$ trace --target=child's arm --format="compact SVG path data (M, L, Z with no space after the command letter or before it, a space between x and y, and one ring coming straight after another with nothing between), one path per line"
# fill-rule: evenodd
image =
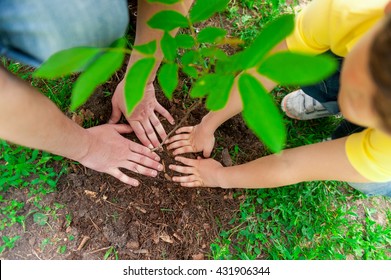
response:
M198 187L196 186L231 188L271 188L283 186L305 181L322 180L337 180L351 182L368 182L368 180L361 176L352 166L348 160L345 151L345 147L346 137L339 139L285 150L280 154L269 155L244 164L230 167L224 167L219 163L212 159L199 159L195 160L182 157L176 157L177 160L185 164L187 166L170 165L170 169L179 172L183 176L174 176L173 180L186 187Z
M210 156L214 141L214 137L213 135L216 129L223 123L230 118L241 112L243 108L242 102L237 83L238 78L236 78L227 103L225 107L218 111L212 111L207 114L197 126L178 130L176 135L172 137L166 142L168 144L168 149L174 150L172 154L177 155L185 153L198 152L203 151L206 157ZM259 74L255 69L248 70L248 72L255 76L263 85L269 92L276 86L275 82ZM271 53L288 49L285 40L284 40L271 51Z

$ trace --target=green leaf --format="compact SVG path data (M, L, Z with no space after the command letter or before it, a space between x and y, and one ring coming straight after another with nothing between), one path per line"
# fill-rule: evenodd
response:
M240 76L238 84L243 103L243 118L249 127L257 136L263 142L275 153L281 151L285 142L286 137L286 133L282 117L272 97L258 81L257 79L250 75L245 73Z
M221 28L213 27L206 27L206 28L200 31L197 36L198 42L203 43L215 43L222 40L226 35L227 31Z
M242 52L238 53L239 54L233 56L233 60L237 60L234 64L238 66L242 69L248 69L253 67L260 63L264 58L266 54L270 51L279 43L293 31L294 25L294 16L286 14L281 16L275 20L267 24L250 46Z
M160 3L168 5L174 4L179 2L182 0L146 0L150 3Z
M221 75L212 73L204 76L197 80L190 92L190 96L193 98L201 98L208 95L206 105L209 110L218 110L224 107L228 99L230 91L232 87L234 80L234 75Z
M228 58L227 54L220 49L213 47L209 48L201 48L200 50L200 54L204 57L214 58L220 60L227 60Z
M213 15L214 13L219 12L225 10L226 7L229 1L230 0L197 0L193 6L190 12L190 19L192 23L196 23L207 19Z
M162 38L161 43L161 48L165 58L169 61L171 61L171 62L175 60L177 54L177 50L176 41L168 32L165 32Z
M124 53L116 51L108 51L97 58L79 77L75 83L72 92L70 109L74 110L86 102L97 86L102 84L108 80L122 65L124 57Z
M160 69L158 75L158 80L161 87L163 91L167 98L171 99L172 95L178 84L178 67L176 64L170 63L168 64L164 64Z
M190 94L191 98L199 98L203 97L209 93L215 85L214 83L215 75L216 74L207 74L196 81L191 89Z
M182 69L182 71L190 77L196 79L198 78L198 72L196 68L191 66L184 66Z
M43 226L47 223L48 219L48 218L45 214L41 213L35 213L33 216L33 218L34 222L41 226Z
M154 58L145 58L137 61L129 70L126 76L125 87L125 102L127 110L127 114L130 115L134 108L141 100L143 96L146 86L149 77L154 67L156 62Z
M97 48L85 47L77 47L58 52L49 57L34 73L33 76L35 77L51 79L56 78L76 72L81 70L101 52L101 49Z
M207 109L214 111L220 110L220 109L224 108L228 100L231 89L233 85L235 79L234 75L223 75L213 74L214 78L214 86L210 92L207 99L206 104Z
M337 67L337 62L331 56L323 55L314 56L312 55L287 52L279 52L267 58L262 63L258 69L259 73L264 75L277 82L281 85L302 85L300 86L314 84L326 78L333 73L334 73Z
M181 61L183 65L196 64L199 58L199 53L193 50L191 50L184 53L181 59Z
M135 45L134 47L137 51L146 55L153 55L156 51L157 47L156 40L155 40L153 41L152 41L142 45Z
M185 34L178 34L175 39L176 39L177 48L178 47L188 49L194 47L195 43L195 41L193 37L189 35Z
M161 11L155 14L147 23L151 28L160 29L160 30L169 31L179 27L188 27L188 21L186 17L179 13L175 11L169 10L164 10L166 11Z

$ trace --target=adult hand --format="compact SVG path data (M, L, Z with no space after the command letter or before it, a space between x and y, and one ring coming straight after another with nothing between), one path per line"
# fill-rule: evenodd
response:
M176 157L175 160L176 160L186 165L187 166L173 165L169 165L169 169L186 175L183 176L176 176L172 177L172 181L180 183L181 186L188 187L218 187L222 185L219 182L219 173L224 167L220 163L213 159L201 159L199 156L198 159L191 159L183 157Z
M87 129L89 136L89 148L87 154L77 161L85 166L100 172L103 172L111 175L124 183L134 186L138 186L139 182L135 179L130 177L122 172L119 168L123 168L136 173L153 177L157 176L157 171L161 171L164 167L158 162L160 159L156 153L151 152L148 148L124 138L121 134L133 132L129 125L121 124L115 125L113 124L105 124Z
M210 157L212 151L214 146L215 140L214 134L207 130L200 124L195 126L183 127L176 131L177 135L170 138L166 142L166 144L171 144L166 147L170 150L175 149L173 152L173 155L177 155L186 153L203 152L203 157Z
M156 132L163 141L167 136L167 135L160 121L155 112L156 111L168 120L171 124L175 123L173 118L168 111L157 102L155 95L155 90L152 83L149 83L146 88L143 98L133 111L129 117L126 113L126 108L124 100L124 81L121 81L115 91L112 100L112 114L109 121L110 124L117 123L123 113L131 127L142 144L150 148L159 146L159 141Z

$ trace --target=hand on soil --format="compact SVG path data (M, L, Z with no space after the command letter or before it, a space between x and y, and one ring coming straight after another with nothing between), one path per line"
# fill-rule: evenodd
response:
M167 148L169 150L174 150L172 155L177 155L187 153L203 152L203 157L210 157L212 151L214 146L215 140L213 133L208 132L203 129L201 125L197 125L195 126L191 126L179 128L176 132L178 134L170 138L166 142L166 144L169 144Z
M123 182L133 186L138 186L140 182L123 173L119 168L123 168L136 173L153 177L157 176L157 171L163 170L163 166L159 163L160 158L157 154L152 152L146 147L131 141L122 136L120 134L133 132L129 125L120 124L116 125L110 124L106 124L87 129L89 136L89 146L87 154L77 161L85 166L100 172L108 173Z
M220 163L213 159L201 159L199 156L198 159L191 159L183 157L177 157L174 159L186 165L185 166L177 165L171 165L168 167L172 170L183 174L183 176L176 176L172 177L172 180L181 184L181 186L188 187L218 187L221 185L218 181L218 173L223 167Z
M163 141L167 135L164 128L156 114L156 112L164 117L172 124L174 124L174 119L167 110L158 103L155 96L155 90L152 83L147 85L143 98L141 101L133 111L129 117L126 113L126 108L124 100L124 81L120 82L115 91L112 100L112 114L108 123L117 123L123 114L125 115L127 120L138 138L142 144L150 148L157 147L160 145L157 134Z

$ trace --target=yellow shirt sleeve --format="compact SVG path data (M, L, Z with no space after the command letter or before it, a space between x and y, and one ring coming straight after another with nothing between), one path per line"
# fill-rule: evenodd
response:
M361 36L367 32L376 22L384 16L384 8L389 0L313 0L296 16L294 32L286 39L289 50L315 54L319 54L330 50L335 54L344 57L351 49Z
M380 131L369 128L359 133L356 133L348 136L345 147L347 156L351 164L357 171L360 174L364 177L374 182L384 182L391 181L391 137Z

